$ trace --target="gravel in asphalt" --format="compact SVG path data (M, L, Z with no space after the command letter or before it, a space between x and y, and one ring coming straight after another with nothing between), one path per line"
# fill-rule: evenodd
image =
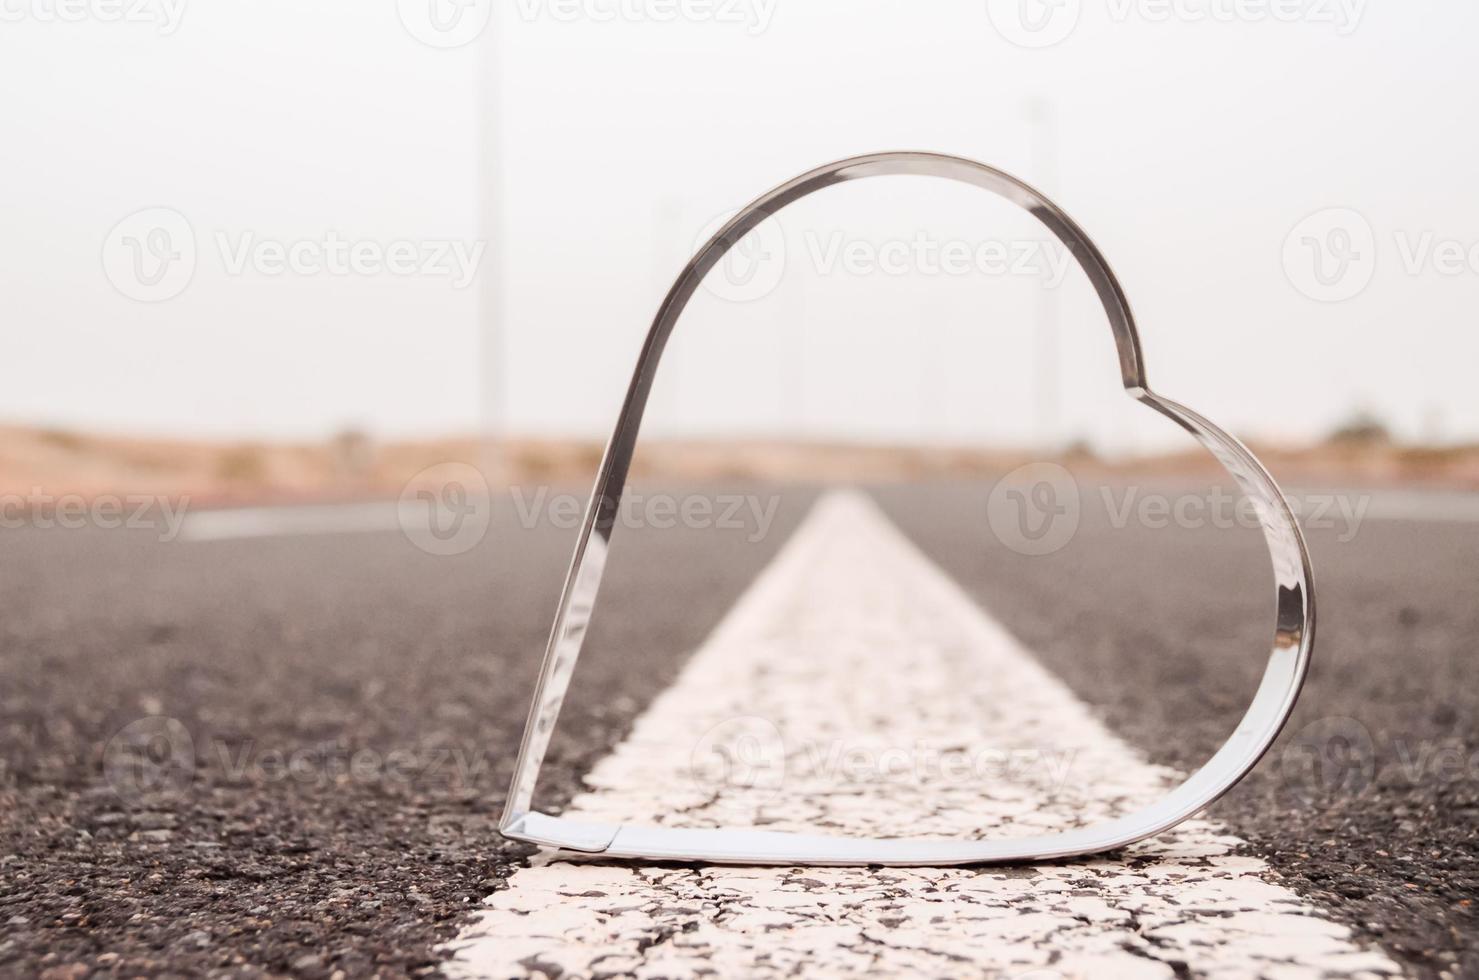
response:
M464 556L431 557L398 533L162 544L151 531L6 530L0 571L0 973L18 975L408 975L435 971L435 947L525 856L493 832L573 532L544 522L527 531L504 501L489 539ZM1320 587L1320 634L1314 671L1289 732L1259 769L1214 811L1298 889L1423 974L1478 975L1479 809L1479 688L1473 684L1479 525L1366 522L1345 542L1347 527L1310 533ZM895 521L1121 734L1159 763L1195 768L1232 728L1256 682L1271 631L1271 581L1257 533L1244 529L1114 526L1089 487L1078 532L1058 553L1028 558L1003 547L984 518L989 482L880 487L875 494ZM814 493L786 490L770 532L644 528L620 532L595 623L541 786L541 800L557 807L678 667L802 517Z
M1254 772L1211 810L1302 893L1315 899L1368 940L1379 942L1418 975L1479 976L1479 687L1472 679L1479 656L1479 524L1328 520L1308 534L1317 580L1318 636L1312 671L1285 734ZM1124 737L1159 762L1190 772L1216 750L1247 706L1267 656L1273 621L1272 579L1260 532L1248 527L1159 527L1134 519L1116 527L1131 493L1207 498L1200 487L1171 492L1084 484L1078 532L1056 553L1029 558L1005 548L985 519L988 488L977 483L879 489L877 495L892 518Z
M230 541L205 544L160 543L151 531L7 530L0 559L0 976L239 976L417 975L436 969L436 944L452 937L465 913L498 886L526 854L494 832L574 532L544 522L526 531L505 499L487 540L463 556L433 558L398 533ZM749 530L641 530L622 532L590 643L541 782L541 800L558 807L707 632L804 514L809 494L789 494L775 513L773 532L754 544ZM124 753L131 735L152 757Z

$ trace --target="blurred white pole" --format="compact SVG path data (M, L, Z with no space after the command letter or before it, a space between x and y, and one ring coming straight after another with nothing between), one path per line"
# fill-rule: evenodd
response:
M505 285L503 238L502 153L502 84L500 3L492 4L489 21L480 40L477 108L479 136L478 199L479 233L485 243L484 262L477 305L480 378L482 470L494 490L512 481L507 441L508 385Z
M809 435L805 422L807 411L806 385L807 381L807 353L809 349L807 317L807 279L800 275L794 275L782 280L781 287L790 314L787 326L794 328L783 332L779 339L778 354L784 367L782 400L783 408L779 427L784 434L788 432L792 441L804 441Z
M1060 450L1060 382L1059 315L1060 299L1057 288L1045 284L1039 291L1037 306L1035 383L1036 393L1036 441L1040 451L1051 452ZM1032 172L1026 180L1050 195L1057 195L1061 189L1057 186L1057 130L1052 105L1045 97L1031 97L1025 107L1030 127L1031 159Z
M1422 432L1421 438L1423 443L1428 446L1437 446L1443 444L1445 440L1446 420L1446 413L1442 404L1430 403L1426 408L1423 415Z

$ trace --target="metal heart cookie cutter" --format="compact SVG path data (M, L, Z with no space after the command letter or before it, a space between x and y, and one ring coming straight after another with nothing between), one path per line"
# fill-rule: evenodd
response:
M823 166L784 183L738 212L688 262L662 303L644 345L614 432L604 454L556 615L499 829L513 840L614 858L764 865L869 865L934 866L1061 859L1113 850L1169 830L1214 802L1249 772L1274 741L1292 711L1310 663L1315 626L1312 572L1308 551L1287 499L1258 460L1235 438L1193 410L1154 393L1148 385L1136 327L1123 290L1098 248L1065 212L1036 189L999 170L969 159L922 152L889 152L851 158ZM1180 424L1221 463L1255 505L1271 557L1276 587L1276 621L1270 657L1253 701L1232 735L1200 769L1159 800L1125 816L1052 834L1004 839L868 839L736 829L702 829L600 824L545 815L531 809L537 778L590 621L644 411L663 350L684 308L708 272L749 232L785 206L831 185L883 175L921 175L957 181L990 191L1026 209L1068 248L1093 284L1113 331L1124 388L1131 397Z

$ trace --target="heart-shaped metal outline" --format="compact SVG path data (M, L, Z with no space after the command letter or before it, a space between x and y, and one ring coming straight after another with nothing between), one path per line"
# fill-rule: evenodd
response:
M1286 498L1261 464L1239 441L1188 407L1155 394L1148 386L1136 328L1124 292L1098 248L1066 213L1037 190L998 169L965 158L922 152L886 152L847 159L820 167L783 184L743 208L694 255L665 297L646 339L616 427L604 454L552 629L500 827L506 838L616 858L746 864L933 866L1059 859L1113 850L1168 830L1203 809L1235 785L1267 751L1292 711L1310 664L1314 637L1313 574L1306 544ZM1272 560L1276 586L1276 625L1271 656L1255 697L1234 733L1209 761L1165 797L1127 816L1055 834L1003 840L862 839L730 829L687 829L597 824L545 815L532 810L534 786L590 621L646 403L664 347L684 308L708 272L751 230L787 205L833 184L881 175L916 175L946 178L986 189L1028 210L1069 249L1092 283L1111 323L1125 391L1188 430L1218 459L1256 506Z

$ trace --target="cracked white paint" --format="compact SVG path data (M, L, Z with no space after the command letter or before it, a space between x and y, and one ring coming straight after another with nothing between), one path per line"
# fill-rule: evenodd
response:
M595 768L565 814L597 821L821 831L872 836L1015 836L1108 817L1163 793L1176 774L1150 764L1101 725L1083 705L857 494L834 494L822 500L799 531L618 749ZM939 869L747 868L625 864L544 853L488 900L479 920L453 944L450 976L820 977L868 972L918 976L1089 977L1369 977L1397 975L1396 966L1275 882L1264 861L1235 853L1242 842L1209 822L1195 821L1117 857L1054 865Z

